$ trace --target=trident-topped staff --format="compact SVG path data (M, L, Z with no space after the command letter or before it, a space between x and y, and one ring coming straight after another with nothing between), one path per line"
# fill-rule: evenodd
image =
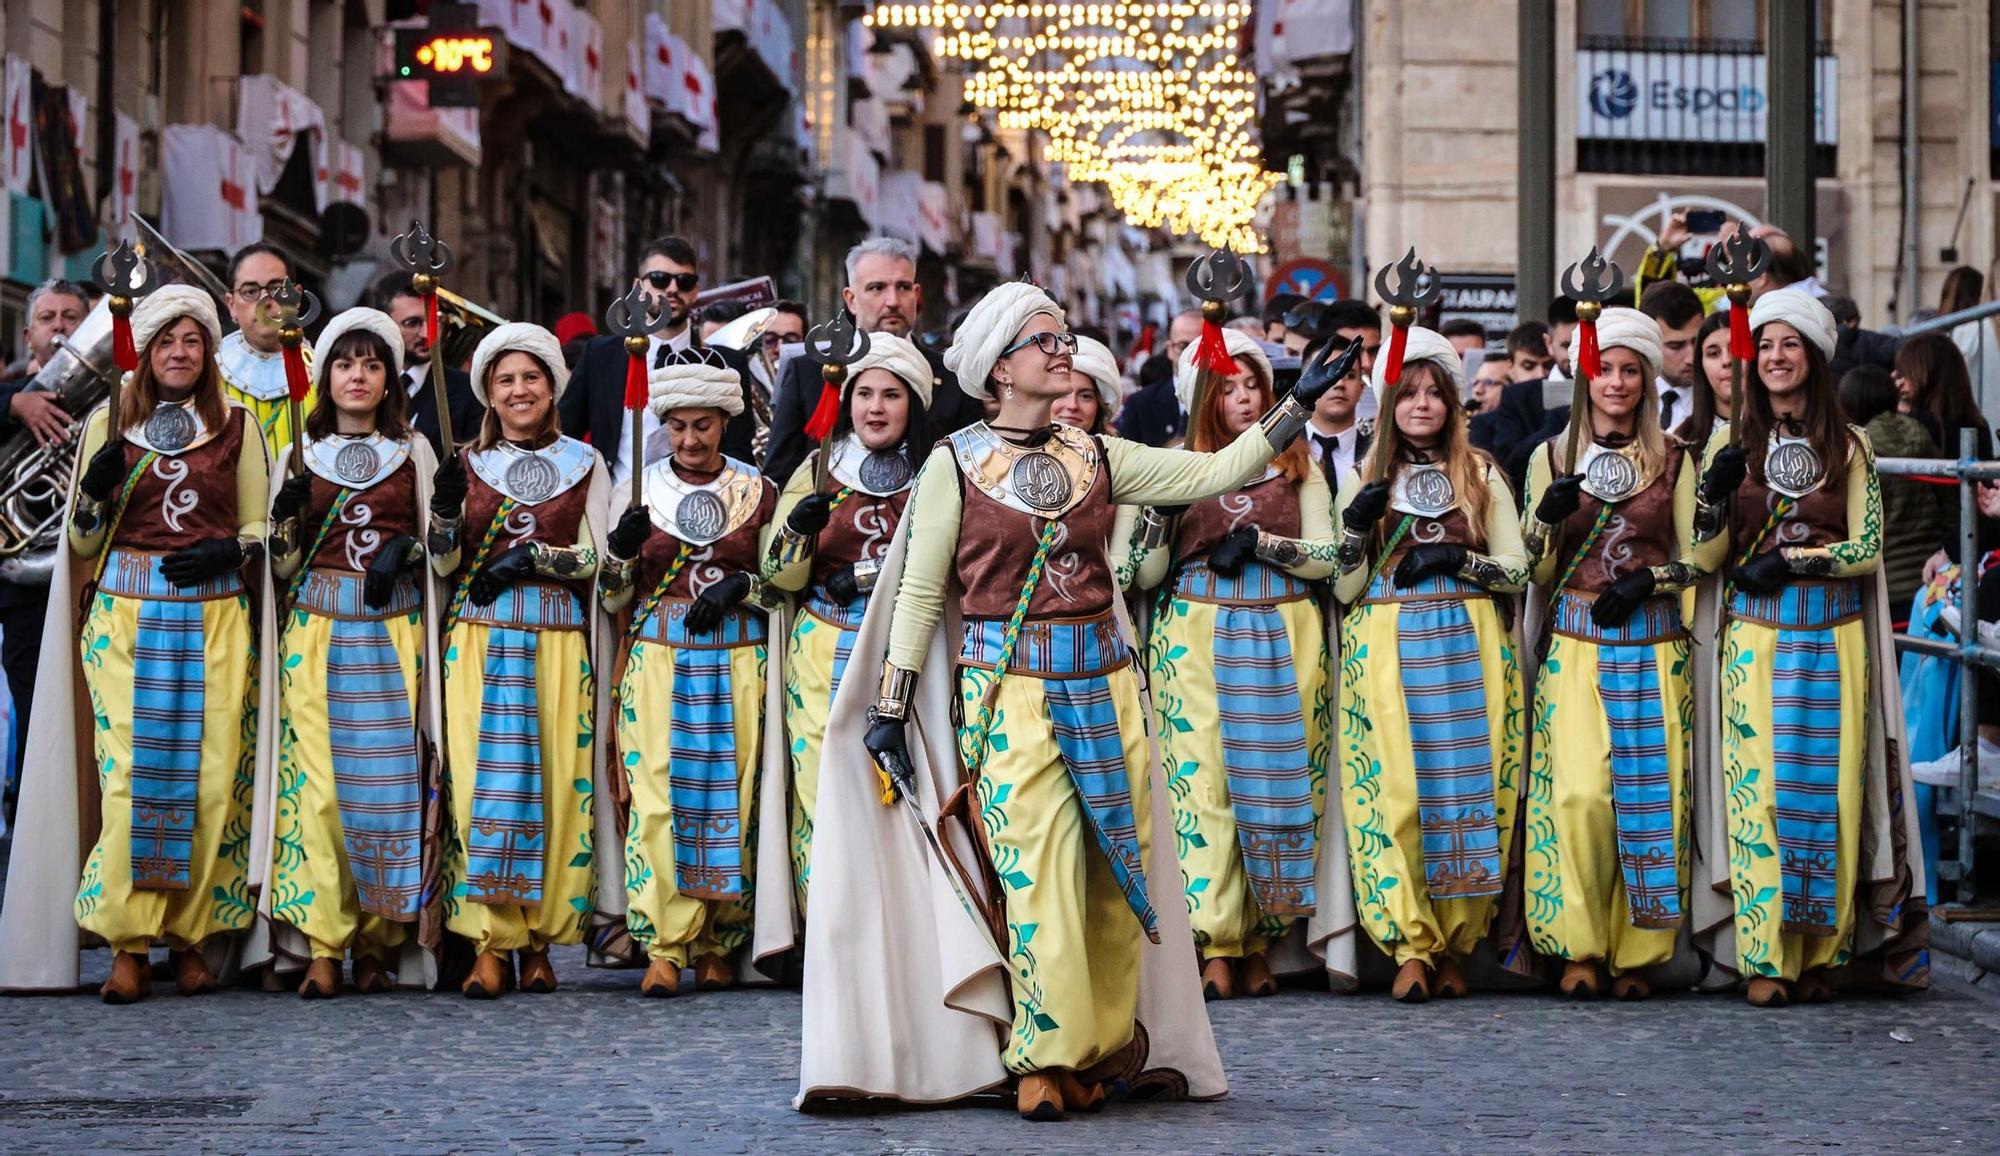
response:
M316 296L288 278L266 300L258 304L258 312L267 323L272 320L270 311L274 305L287 383L287 414L294 450L290 457L289 472L293 477L304 472L304 435L302 421L302 406L310 391L310 379L302 348L304 329L320 316L321 306Z
M117 372L110 376L109 408L115 437L123 374L138 369L138 355L131 327L130 316L137 301L159 287L161 281L156 268L128 242L120 241L116 246L100 256L93 270L97 286L106 296L113 323L113 357Z
M849 367L868 355L871 345L869 335L857 325L851 312L843 307L835 317L813 328L807 337L805 355L821 367L822 391L804 430L807 437L820 443L815 468L815 491L823 490L828 476L832 434L838 423L841 394Z
M430 384L435 396L440 438L441 461L454 456L454 437L444 375L445 371L440 329L438 297L444 273L453 265L454 259L448 245L428 232L420 220L413 220L409 231L394 238L389 246L392 259L412 273L412 289L424 300L426 333L429 342Z
M1400 261L1377 270L1374 283L1378 296L1390 303L1389 318L1392 329L1383 367L1384 382L1392 386L1400 382L1408 331L1422 309L1439 300L1442 294L1441 283L1433 270L1418 259L1412 246ZM1392 270L1398 274L1398 284L1392 292L1387 278Z
M1575 360L1567 453L1565 468L1574 471L1577 467L1577 453L1582 420L1587 408L1589 382L1602 370L1596 324L1606 302L1614 299L1623 288L1624 275L1619 265L1604 258L1595 246L1584 260L1568 267L1562 275L1560 282L1563 293L1575 300L1579 334L1577 356Z
M1250 264L1227 248L1212 251L1191 263L1184 279L1191 294L1201 301L1202 329L1193 362L1194 378L1187 418L1190 425L1183 437L1191 437L1194 415L1201 413L1207 396L1215 385L1238 372L1240 368L1229 353L1221 325L1227 318L1229 304L1248 288L1250 277Z
M636 282L626 295L613 301L606 311L606 324L609 331L621 337L628 356L624 404L629 416L632 464L630 510L642 507L642 480L645 470L644 422L643 413L649 399L649 371L646 360L651 335L665 328L672 319L663 299L657 298Z
M1732 363L1732 414L1741 413L1744 366L1755 357L1756 352L1749 320L1751 282L1767 270L1771 260L1770 248L1763 240L1750 235L1747 225L1740 225L1731 236L1711 247L1706 258L1707 269L1712 279L1722 286L1730 302L1730 347ZM1737 431L1742 427L1741 421L1731 421L1730 445L1738 445Z

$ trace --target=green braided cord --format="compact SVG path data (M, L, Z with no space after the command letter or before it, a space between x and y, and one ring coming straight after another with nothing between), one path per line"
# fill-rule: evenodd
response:
M1376 561L1372 567L1363 588L1363 598L1372 586L1396 548L1414 525L1416 515L1406 514L1387 540Z
M519 505L511 498L503 494L483 538L457 586L442 628L448 631L458 618L466 601L472 580L480 570L500 532L507 517Z
M144 472L161 456L158 452L147 450L125 480L110 518L105 525L106 539L98 554L92 581L93 585L101 582L102 574L107 564L110 551L110 538L121 521L131 495Z
M295 604L301 591L310 567L310 560L316 555L337 522L347 502L355 491L344 486L339 488L334 501L320 526L316 536L311 545L302 556L299 569L292 579L287 595L287 604Z
M1744 566L1754 557L1759 547L1776 526L1789 514L1795 504L1795 500L1788 497L1780 496L1767 519L1744 552L1736 561L1736 568ZM1725 605L1732 599L1736 586L1733 579L1726 584L1723 601Z
M1052 519L1042 532L1016 605L1004 629L1001 650L994 663L993 676L995 685L1004 677L1017 644L1021 627L1043 574L1047 559L1060 530L1061 523ZM982 703L975 724L974 744L968 767L969 776L976 778L986 755L988 738L994 719L990 696L982 696Z
M1552 599L1564 589L1599 537L1609 518L1614 507L1612 503L1605 503L1601 507L1598 515L1586 537L1563 572L1561 577L1551 592Z
M683 542L661 578L640 608L633 616L627 630L626 638L628 643L635 638L654 612L668 589L681 572L696 549Z

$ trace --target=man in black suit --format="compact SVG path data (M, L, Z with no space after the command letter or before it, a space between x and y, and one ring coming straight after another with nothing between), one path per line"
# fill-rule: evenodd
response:
M430 344L426 331L424 301L407 274L395 274L377 285L378 307L396 322L403 339L404 355L403 387L410 398L411 423L431 444L434 451L442 452L437 393L430 380ZM455 441L465 445L477 437L484 410L471 388L469 374L448 364L445 368L446 393Z
M1506 346L1513 383L1505 387L1492 422L1483 432L1490 436L1490 451L1506 472L1518 498L1521 493L1529 460L1535 447L1562 431L1566 425L1573 386L1568 380L1548 380L1556 359L1549 343L1549 328L1542 323L1530 321L1518 325L1508 336Z
M874 237L853 246L844 258L847 284L842 293L843 302L864 332L886 332L915 340L913 330L922 313L921 288L916 279L917 248L909 242L889 237ZM819 366L808 358L795 356L785 363L772 401L772 425L763 470L781 488L814 448L803 430L820 398L822 382ZM959 388L955 376L944 368L941 357L920 343L917 347L931 366L934 378L932 405L928 416L932 436L940 439L985 418L984 406Z
M1125 400L1118 417L1119 437L1157 447L1172 443L1183 434L1183 417L1173 381L1180 353L1200 338L1203 318L1198 310L1185 310L1170 320L1164 354L1167 366L1165 374L1140 372L1140 387Z
M563 433L589 441L602 455L614 485L627 481L635 449L630 443L630 417L623 405L628 361L622 338L614 334L591 338L580 357L557 409ZM691 318L701 285L694 245L679 236L664 236L646 245L635 281L645 292L663 300L670 319L666 327L650 337L649 365L658 367L670 353L701 344ZM725 427L721 444L722 453L743 462L752 462L755 430L749 362L741 352L718 347L711 351L734 368L742 382L744 410ZM661 424L648 407L642 411L643 432L648 438Z

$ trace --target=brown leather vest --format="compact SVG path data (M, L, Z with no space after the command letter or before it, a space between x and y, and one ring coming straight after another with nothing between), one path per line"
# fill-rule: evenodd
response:
M1850 538L1847 515L1847 469L1845 463L1832 469L1819 488L1795 502L1787 516L1758 539L1780 497L1751 471L1735 494L1731 515L1732 548L1729 563L1733 568L1756 541L1757 553L1784 546L1823 546ZM1863 452L1850 438L1847 450L1849 454Z
M855 491L834 510L827 526L820 532L810 571L811 585L821 587L834 570L867 558L879 561L886 555L912 491L881 497Z
M490 558L517 546L538 542L567 549L576 545L585 517L590 486L587 478L544 502L532 505L516 504L487 552ZM486 483L468 463L465 470L468 490L461 532L460 566L453 577L464 577L505 496ZM582 598L590 597L591 581L586 580L561 583ZM601 552L604 543L596 543Z
M1647 487L1618 505L1592 544L1587 557L1577 567L1565 588L1594 594L1604 592L1622 576L1670 563L1680 555L1673 513L1674 492L1685 456L1677 446L1670 445L1664 469ZM1552 550L1558 568L1557 579L1569 567L1594 526L1604 503L1585 491L1578 509L1557 530Z
M112 547L145 552L170 552L199 540L236 536L241 528L237 496L237 468L245 444L247 413L233 406L227 411L222 431L209 441L177 456L159 455L134 483L111 543ZM128 441L123 448L128 473L148 452Z
M349 497L339 522L329 531L308 564L314 569L364 571L382 545L396 536L420 534L416 497L416 467L408 459L383 480ZM314 473L306 509L299 522L309 547L341 488Z
M1240 527L1257 528L1278 536L1297 538L1302 533L1298 487L1280 475L1274 475L1252 483L1239 491L1193 504L1181 518L1178 553L1183 561L1204 557L1226 537Z
M1002 504L968 482L959 472L962 512L953 576L964 617L1007 619L1013 612L1047 521ZM1117 511L1111 500L1110 468L1099 444L1091 441L1100 463L1089 492L1063 517L1028 611L1029 618L1090 618L1108 611L1117 588L1105 554Z
M761 531L772 520L778 492L769 478L762 478L756 512L723 537L692 553L663 596L688 600L734 571L757 574L761 563L759 544ZM684 543L654 526L649 532L638 561L635 588L642 598L651 594Z

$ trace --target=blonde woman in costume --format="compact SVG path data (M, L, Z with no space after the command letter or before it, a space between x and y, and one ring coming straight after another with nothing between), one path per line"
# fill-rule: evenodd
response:
M1385 382L1386 358L1375 361L1372 383L1381 415L1368 458L1340 489L1341 538L1335 594L1343 605L1336 757L1360 922L1371 938L1399 964L1391 994L1406 1003L1461 996L1468 990L1459 963L1488 931L1501 895L1524 758L1521 669L1501 602L1526 584L1527 560L1511 495L1499 467L1468 444L1459 353L1435 331L1412 326L1398 384Z
M555 404L569 381L561 349L547 329L521 322L498 326L481 341L470 364L473 389L488 409L476 441L442 464L432 486L429 544L433 569L447 580L443 667L450 816L442 886L447 929L471 940L478 955L461 989L469 998L496 999L508 986L517 961L521 991L545 994L558 986L548 947L579 942L593 905L593 756L597 742L593 585L610 497L605 470L594 449L557 431Z

